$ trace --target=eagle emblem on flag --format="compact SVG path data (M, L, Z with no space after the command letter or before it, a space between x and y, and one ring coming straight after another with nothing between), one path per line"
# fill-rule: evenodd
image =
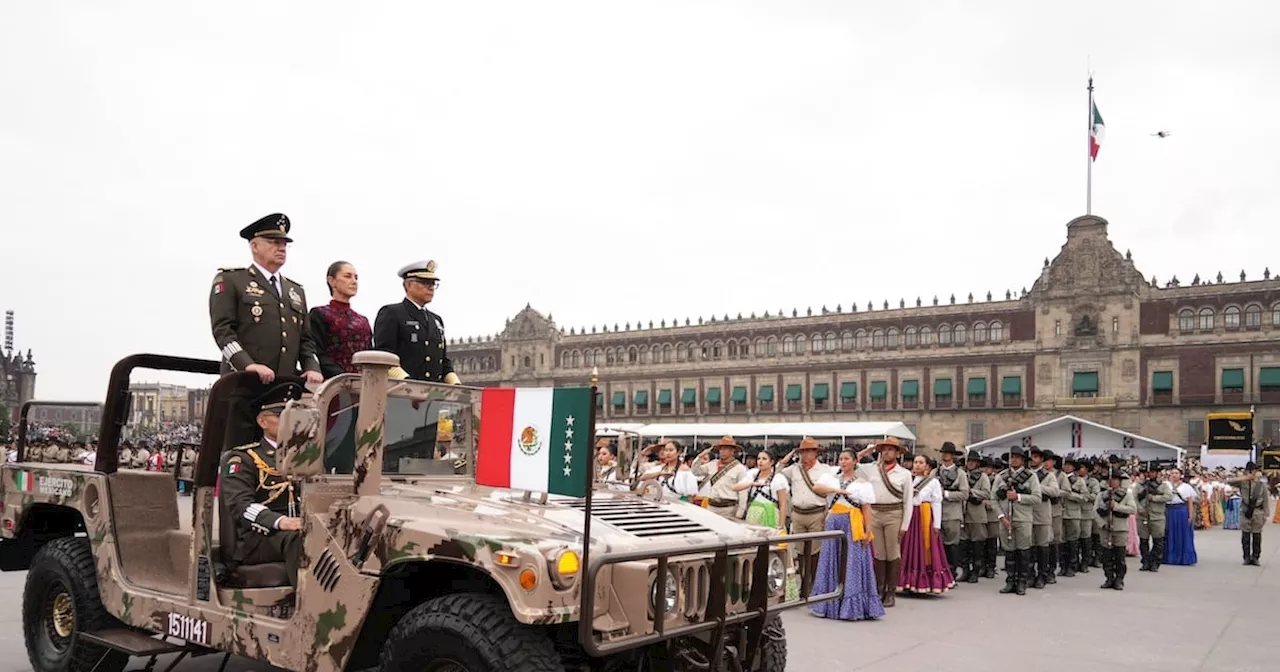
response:
M1031 446L1032 442L1032 437L1028 436L1024 436L1021 440L1021 446L1025 448Z
M1123 447L1126 449L1130 449L1134 448L1135 443L1133 437L1127 436L1123 438Z
M541 442L538 430L532 425L527 425L521 432L517 440L518 445L523 453L530 456L537 454L541 447Z

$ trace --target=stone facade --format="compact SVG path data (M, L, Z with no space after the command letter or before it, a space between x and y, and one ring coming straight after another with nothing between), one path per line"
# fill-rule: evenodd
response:
M1223 278L1184 285L1174 279L1161 286L1138 271L1129 255L1118 252L1107 238L1107 221L1088 215L1069 222L1065 244L1028 290L1017 296L946 299L814 312L700 320L696 324L616 325L582 333L561 328L528 305L495 337L462 339L449 345L455 368L466 383L476 385L555 386L587 384L596 366L603 400L599 422L900 420L912 428L926 448L947 440L967 444L1069 414L1180 446L1197 446L1202 442L1206 412L1256 409L1256 438L1280 442L1280 277L1224 282Z
M7 411L11 422L16 427L21 407L24 403L34 398L36 378L35 363L29 349L24 357L21 353L10 350L0 353L0 403Z

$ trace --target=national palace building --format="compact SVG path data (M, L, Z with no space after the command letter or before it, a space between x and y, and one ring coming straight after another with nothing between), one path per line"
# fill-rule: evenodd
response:
M580 333L563 330L528 305L495 337L459 340L448 348L456 369L467 385L559 386L588 384L592 367L598 367L602 401L600 422L902 421L917 434L921 446L936 448L944 441L969 444L1068 414L1184 447L1197 447L1204 441L1207 412L1256 409L1255 438L1280 442L1280 278L1210 278L1156 285L1110 243L1105 219L1088 215L1069 222L1063 247L1022 295L968 297L800 313L700 320L695 324L626 325Z

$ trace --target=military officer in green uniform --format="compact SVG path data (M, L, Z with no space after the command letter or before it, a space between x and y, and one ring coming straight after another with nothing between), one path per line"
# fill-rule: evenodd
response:
M390 371L391 378L442 382L455 385L461 383L448 356L442 317L427 308L440 281L436 273L437 265L432 259L407 264L398 271L406 297L399 303L385 305L378 311L373 328L373 348L398 355L401 364Z
M1137 505L1137 528L1140 540L1141 565L1140 571L1157 572L1162 561L1164 553L1166 529L1166 509L1173 496L1172 487L1159 478L1160 466L1154 462L1147 462L1143 468L1143 479L1139 485L1136 495Z
M1004 544L1006 559L1006 585L999 591L1004 594L1013 593L1024 595L1032 574L1031 551L1033 547L1033 526L1035 518L1034 508L1042 501L1040 481L1032 471L1026 468L1026 452L1020 445L1010 448L1008 459L1010 467L997 475L992 490L992 501L997 504L997 518L1005 529Z
M278 376L295 376L300 369L308 383L320 383L323 379L309 325L307 303L302 286L279 273L286 260L291 224L287 216L277 213L261 218L240 231L240 236L249 241L253 263L247 267L221 268L212 282L209 304L212 333L222 357L222 372L247 371L255 373L263 384L269 384Z
M1258 566L1260 559L1262 535L1267 519L1269 495L1266 485L1261 479L1257 464L1251 461L1245 465L1246 476L1228 481L1239 486L1241 501L1240 528L1242 536L1243 564Z
M1128 539L1128 517L1136 511L1137 504L1124 473L1120 469L1112 468L1108 474L1108 485L1099 495L1093 506L1102 522L1101 536L1103 547L1101 551L1104 571L1106 579L1101 589L1124 590L1124 578L1127 572L1125 552Z
M297 509L300 492L275 469L280 414L288 401L300 399L305 388L295 380L280 382L252 402L257 424L263 433L260 441L234 448L223 454L220 469L221 488L220 495L228 513L235 519L237 538L236 557L228 559L233 563L244 564L285 563L291 584L296 588L300 553L302 549L302 520Z
M984 575L986 558L985 547L987 539L987 506L990 495L990 481L982 469L983 457L975 451L970 451L965 457L965 471L963 476L967 483L967 497L961 505L963 509L962 533L959 548L961 576L955 578L957 582L977 583L980 576ZM944 503L944 513L948 504ZM990 542L995 543L994 537Z

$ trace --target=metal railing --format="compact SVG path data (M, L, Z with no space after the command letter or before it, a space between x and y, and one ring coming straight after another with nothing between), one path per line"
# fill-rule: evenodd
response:
M693 547L685 545L592 556L582 578L583 601L580 614L580 643L589 656L598 657L695 634L710 632L711 651L723 649L726 628L747 622L746 650L750 659L745 669L751 669L769 614L809 604L842 598L844 591L845 572L839 571L839 581L832 591L815 595L805 595L813 584L815 564L808 557L817 555L818 549L813 547L815 540L840 539L839 567L845 567L849 550L847 534L837 530L830 530L763 539ZM653 632L612 641L597 642L593 628L598 574L606 566L645 560L657 560L655 577L658 599L652 599ZM668 611L662 596L670 559L677 556L691 556L713 552L705 618L699 622L666 627ZM787 580L784 575L783 602L769 606L768 569L772 547L785 544L794 549L799 542L804 544L807 553L800 554L800 597L792 601L785 598ZM742 612L730 614L728 596L729 572L737 568L730 560L730 552L743 549L756 549L746 606ZM713 669L720 658L712 657ZM645 593L652 597L652 587Z

